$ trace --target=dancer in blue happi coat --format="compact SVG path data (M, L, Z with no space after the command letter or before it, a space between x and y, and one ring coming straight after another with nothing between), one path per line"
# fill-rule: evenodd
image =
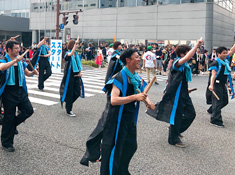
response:
M66 62L64 70L64 76L61 83L60 88L60 99L62 106L64 101L65 103L66 101L65 109L66 107L66 111L69 116L73 117L77 116L72 111L73 104L77 99L79 97L85 98L83 82L81 77L82 75L81 70L82 72L82 67L80 58L76 50L78 46L79 40L79 36L77 40L78 41L70 40L68 43L68 47L67 45L68 53L67 51L64 58Z

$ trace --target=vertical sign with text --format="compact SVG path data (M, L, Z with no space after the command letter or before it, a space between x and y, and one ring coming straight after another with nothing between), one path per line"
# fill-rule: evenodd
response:
M51 40L51 52L50 61L52 72L53 73L61 73L61 69L62 55L62 40Z

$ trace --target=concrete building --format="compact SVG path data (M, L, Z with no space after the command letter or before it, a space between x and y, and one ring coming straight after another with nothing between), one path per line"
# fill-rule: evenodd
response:
M23 42L25 46L30 46L32 41L31 31L29 29L30 6L30 0L0 0L0 41L7 40L11 37L13 36L20 35L20 37L16 39Z
M133 43L142 43L146 40L154 40L167 42L169 39L172 44L194 44L198 38L203 37L205 41L205 48L210 51L213 47L222 46L231 47L234 42L234 23L235 19L233 1L227 0L211 2L211 0L136 0L72 0L70 1L61 1L61 6L60 8L62 12L70 11L83 10L79 15L79 22L77 26L72 23L74 13L69 15L68 24L64 27L69 29L71 38L76 38L78 34L82 39L91 40L104 40L116 38L122 41L129 41ZM41 4L36 0L31 0L30 28L33 32L33 41L37 41L39 33L48 36L55 37L56 11L56 0L41 0ZM63 38L63 32L61 32L59 37ZM60 17L60 23L62 23L62 14Z

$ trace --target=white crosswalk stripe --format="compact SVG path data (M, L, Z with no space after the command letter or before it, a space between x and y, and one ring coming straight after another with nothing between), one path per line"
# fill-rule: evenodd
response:
M59 93L59 88L63 77L63 73L58 73L60 74L52 74L52 75L49 79L44 82L44 91L42 92L38 90L38 76L30 77L26 77L27 86L29 95L29 98L32 103L49 106L61 103L59 101L60 96ZM105 93L102 90L104 86L104 82L107 70L105 69L93 69L91 70L87 70L83 71L82 76L83 81L85 89L85 97L91 97L96 95L97 94L101 94ZM159 76L158 74L157 78L159 82L167 80L167 76ZM139 75L146 81L146 73L143 73ZM150 78L152 77L151 75Z

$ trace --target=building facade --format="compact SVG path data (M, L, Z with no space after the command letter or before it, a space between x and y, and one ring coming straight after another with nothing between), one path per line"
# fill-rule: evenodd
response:
M0 0L0 15L15 17L24 18L29 18L30 16L30 0Z
M0 41L8 40L11 37L18 35L20 35L20 37L16 39L23 42L25 46L30 46L32 41L32 34L30 30L29 29L30 6L30 0L0 0Z
M122 41L128 41L134 43L142 43L146 40L154 40L167 42L168 40L173 44L194 44L201 36L205 41L205 48L210 51L213 47L217 47L222 45L230 48L234 42L234 23L235 19L233 1L227 0L211 2L211 0L125 0L79 0L63 1L61 0L60 5L61 12L84 10L79 15L79 21L78 25L74 25L72 21L74 14L69 14L68 23L65 28L69 29L71 38L76 38L78 34L82 39L91 40L104 40L116 38ZM56 0L45 0L40 2L37 0L31 0L30 28L33 32L33 41L38 41L39 35L43 35L55 37L56 13ZM61 30L60 37L64 39L65 33ZM62 23L62 15L60 15L60 23Z

